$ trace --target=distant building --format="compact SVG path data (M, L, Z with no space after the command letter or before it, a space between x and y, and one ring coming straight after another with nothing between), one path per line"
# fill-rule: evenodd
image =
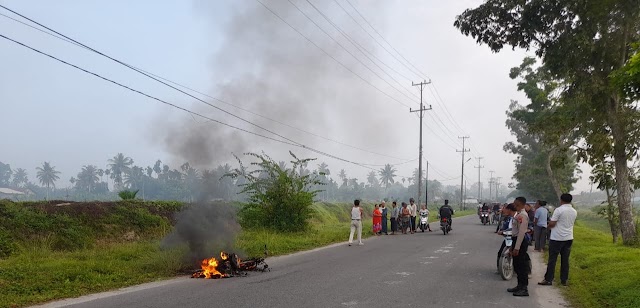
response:
M27 189L19 190L3 187L0 187L0 199L24 199L34 194L31 190Z

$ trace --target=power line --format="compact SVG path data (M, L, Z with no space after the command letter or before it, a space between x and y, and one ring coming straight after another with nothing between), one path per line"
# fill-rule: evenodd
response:
M34 48L23 43L8 37L0 33L0 37L29 49L42 55L84 72L121 87L144 96L164 104L203 118L216 123L220 124L251 134L274 141L295 146L299 146L298 144L292 143L260 134L229 124L216 120L198 113L176 105L135 89L123 84L102 76L98 74L85 69Z
M186 95L222 112L227 114L244 122L268 132L292 143L299 143L279 134L259 125L247 120L228 111L199 98L178 88L167 83L144 72L115 58L109 56L77 41L67 36L33 20L0 4L1 7L29 21L77 44L91 51L129 68L160 83Z
M160 76L136 67L118 60L116 62L136 71L144 73L193 92L215 100L221 103L229 105L251 114L274 122L279 124L305 133L316 137L358 150L372 154L402 160L406 160L408 159L375 152L351 145L347 143L335 140L291 125L257 113L237 105L209 95L202 92ZM1 13L0 16L7 18L36 30L53 37L104 56L106 56L74 40L70 39L54 30L27 17L7 8L0 4L1 7L44 28L59 34L57 35L21 21Z
M255 0L259 3L280 20L313 45L344 68L375 89L379 92L388 97L394 101L408 108L409 106L393 97L379 88L363 77L355 72L344 64L338 60L321 47L306 36L296 28L294 27L278 14L261 1L259 0Z
M384 62L357 42L337 25L325 14L309 0L305 0L311 7L323 17L326 21L352 44L363 55L372 63L377 67L385 74L389 77L404 89L416 98L419 97L418 96L387 72L374 61L369 55L373 56L375 58L379 61L384 64ZM319 27L316 23L303 12L290 0L287 0L295 7L300 11L310 20ZM411 100L413 99L392 86L395 89ZM322 31L328 35L324 30ZM390 86L392 85L388 83Z
M426 74L421 72L417 67L408 60L397 50L388 42L364 16L360 12L349 0L345 0L358 14L375 32L381 38L399 55L410 65L414 68L412 69L410 68L405 65L400 60L399 62L404 65L404 66L415 74L420 78L424 78L429 79L427 75Z
M379 43L377 39L371 35L353 15L346 10L337 0L334 0L334 4L335 2L359 27L381 47L388 53L397 61L402 64L400 60L396 58L394 54L387 50L385 46ZM410 78L400 72L389 66L384 63L383 61L379 60L380 62L400 76L407 80L411 80L413 78Z
M375 171L375 169L360 163L339 157L323 151L295 142L289 142L253 132L209 117L174 104L133 88L83 68L44 52L1 34L0 33L0 38L5 39L37 53L76 69L93 76L128 90L139 94L166 105L213 122L224 125L237 130L270 140L296 147L302 148L321 155L352 164Z

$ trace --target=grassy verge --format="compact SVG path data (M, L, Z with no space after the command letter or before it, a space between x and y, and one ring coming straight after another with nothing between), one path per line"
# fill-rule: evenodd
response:
M640 307L640 248L627 247L612 243L610 234L587 227L588 223L579 221L575 227L574 232L575 238L571 253L570 284L569 288L563 288L563 292L574 307ZM556 277L559 277L559 260L557 267Z
M75 204L71 207L23 203L10 203L0 203L0 248L5 247L9 255L0 260L0 307L19 307L64 298L75 297L175 276L191 265L184 265L184 252L179 250L161 250L159 240L171 230L171 214L181 207L173 203L153 203ZM318 203L313 205L315 211L309 231L297 233L279 233L263 230L247 230L240 232L236 246L249 256L262 255L265 243L271 255L281 255L343 241L348 238L351 204ZM371 205L364 205L363 237L371 236ZM136 237L126 239L127 235Z
M46 247L31 247L26 249L21 253L4 260L0 260L0 307L19 307L61 298L73 297L151 281L166 277L174 276L180 268L182 251L161 251L157 242L137 242L108 245L69 252L53 251Z

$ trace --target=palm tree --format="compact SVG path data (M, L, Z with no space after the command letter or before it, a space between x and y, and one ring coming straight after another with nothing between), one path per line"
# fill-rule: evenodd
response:
M137 189L141 188L144 175L144 169L138 166L133 166L124 176L124 180L123 184L125 184L128 188L133 189Z
M123 183L123 175L129 172L132 164L133 166L133 160L129 157L125 157L122 153L118 153L116 156L109 160L109 167L111 171L111 177L114 181L114 186L118 188L122 187Z
M17 187L22 187L22 185L28 183L28 178L26 170L22 168L17 168L13 176L13 185Z
M51 186L55 187L55 183L59 178L58 174L61 173L54 168L56 167L51 166L49 162L44 162L42 167L37 167L37 177L42 185L46 186L47 190L46 191L46 199L49 200L49 191Z
M347 180L347 175L344 169L341 169L338 175L339 178L342 179L343 182L346 182Z
M395 183L394 179L395 175L396 177L395 172L398 171L389 164L386 164L379 172L379 173L381 177L381 181L384 185L385 186L385 190L387 189L389 185Z
M97 167L92 165L86 165L88 166L83 166L81 172L77 176L78 188L86 190L90 192L95 188L97 183L99 182L98 171Z
M162 164L161 160L157 160L154 165L153 167L153 171L155 172L157 177L159 177L161 172L162 172Z
M367 176L367 182L369 183L370 187L374 187L374 188L379 186L379 182L376 175L375 171L371 171Z
M100 182L103 182L103 176L105 173L106 172L102 169L97 169L97 174L100 178Z

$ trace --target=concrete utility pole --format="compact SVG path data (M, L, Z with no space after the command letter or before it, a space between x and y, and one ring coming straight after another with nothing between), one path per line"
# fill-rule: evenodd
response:
M474 167L478 169L478 199L479 203L481 198L482 198L481 184L481 169L485 167L480 164L480 163L483 158L484 157L478 157L478 166Z
M432 109L431 105L427 108L424 107L423 102L423 90L425 86L431 83L431 81L427 82L425 80L417 84L412 82L412 86L420 86L420 110L412 110L410 107L410 112L419 112L420 124L419 122L420 127L419 140L419 152L418 183L418 190L417 194L418 198L418 207L422 206L421 205L422 187L422 158L423 154L422 137L422 133L423 127L422 122L424 114L422 113Z
M469 138L468 136L457 137L462 140L462 150L456 150L456 152L461 152L462 154L462 158L461 163L462 161L461 168L461 188L460 192L461 196L461 208L462 206L463 210L467 208L465 206L464 203L464 166L465 162L464 157L465 157L465 153L470 151L469 149L465 149L465 140Z
M495 173L495 171L491 170L489 171L490 175L489 186L490 190L490 194L489 199L492 199L492 189L494 182L493 173Z
M499 194L499 187L501 183L500 184L501 178L502 177L497 177L496 180L496 199L498 198Z

